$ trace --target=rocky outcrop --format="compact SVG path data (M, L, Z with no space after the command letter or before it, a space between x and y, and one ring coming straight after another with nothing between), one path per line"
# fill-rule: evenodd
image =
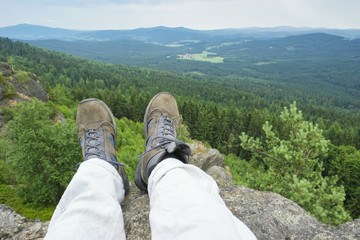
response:
M12 68L9 64L2 62L0 62L0 71L4 77L8 77L13 75L14 73L13 69Z
M190 163L195 165L197 166L206 172L210 167L214 166L225 167L224 158L217 149L209 149L205 147L202 143L197 143L193 144L189 144L192 151L192 155L190 158Z
M243 186L238 186L230 185L231 176L228 177L228 172L224 167L224 161L219 159L223 157L215 150L206 148L200 144L191 144L194 153L191 158L191 162L205 167L209 174L220 176L217 181L219 184L221 194L226 204L232 213L246 224L255 234L259 240L300 240L305 239L327 240L331 239L342 240L351 240L360 239L360 219L335 227L321 223L315 218L311 216L297 204L275 193L256 191ZM150 211L148 195L138 190L134 183L131 183L130 191L122 204L127 239L151 239L151 233L149 221L149 213ZM48 224L44 222L27 220L17 214L11 209L4 205L0 205L0 239L41 239L45 234L45 230ZM219 164L220 165L212 165L208 162Z
M48 97L43 86L37 79L36 75L32 74L28 74L28 78L26 82L19 82L18 79L19 75L15 74L13 77L8 80L8 83L12 84L17 94L16 93L15 99L20 101L29 100L32 98L36 97L38 99L42 101L48 101Z
M25 218L18 214L12 209L3 204L0 204L0 240L11 239L41 239L45 236L48 226L48 222L43 222L39 220L29 220Z
M38 80L35 74L14 71L10 65L6 63L0 62L0 72L2 75L2 80L0 83L0 107L10 107L24 101L28 101L35 97L42 101L48 101L48 97L46 92L42 84ZM0 113L0 129L4 124L4 116L1 110Z
M223 199L228 207L233 213L237 217L243 221L255 234L259 239L274 239L295 240L315 239L319 240L332 239L340 240L345 239L350 240L360 239L360 219L344 224L338 227L331 226L321 223L315 218L310 215L296 203L285 198L278 194L270 192L265 192L253 190L242 186L224 186L220 187Z
M199 167L203 170L208 174L214 178L218 185L227 185L233 183L233 178L225 167L225 162L224 158L218 150L204 147L205 146L201 143L197 143L189 144L192 151L192 156L191 154L189 163Z

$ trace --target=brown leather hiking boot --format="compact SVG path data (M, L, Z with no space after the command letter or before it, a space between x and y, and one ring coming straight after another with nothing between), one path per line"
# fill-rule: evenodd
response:
M188 145L181 141L176 140L176 135L179 124L179 115L176 101L173 95L169 93L160 93L153 97L147 107L144 118L144 126L146 142L145 152L139 156L139 160L135 174L135 183L142 191L147 191L148 179L152 171L158 163L167 158L171 157L176 158L185 163L188 163L188 156L192 153Z
M116 145L117 131L115 119L111 111L105 103L97 99L92 98L81 101L77 110L76 124L77 126L77 133L83 153L84 161L93 158L99 158L112 164L119 173L122 178L125 191L126 194L129 189L129 183L127 175L123 167L124 165L117 160L116 153Z

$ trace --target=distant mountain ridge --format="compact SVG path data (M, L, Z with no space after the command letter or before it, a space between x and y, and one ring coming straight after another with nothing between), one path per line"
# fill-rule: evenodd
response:
M167 55L171 59L177 58L179 54L185 54L198 53L204 51L209 51L214 52L219 56L225 57L225 59L235 59L239 60L252 59L273 60L283 56L294 58L314 56L331 57L337 57L341 56L350 57L355 57L359 55L360 43L360 39L355 39L351 40L338 36L322 33L310 33L312 34L294 35L280 38L261 40L263 39L248 40L220 41L213 43L212 42L184 40L177 41L175 36L170 45L149 43L139 40L124 39L107 41L86 41L82 40L76 41L52 40L22 40L36 46L69 54L109 63L136 65L146 67L151 67L146 65L142 65L142 62L152 59L158 61L164 61ZM159 42L161 37L157 31Z
M277 27L271 28L261 28L257 27L251 28L208 30L195 30L182 27L171 28L162 26L149 28L141 28L126 30L73 30L26 24L21 24L13 26L0 27L0 36L20 40L46 40L53 39L71 41L81 40L94 41L107 41L125 39L138 40L146 42L157 42L162 44L166 44L181 40L193 40L214 42L226 39L237 39L241 38L260 39L267 39L284 37L288 36L315 33L325 33L339 36L347 38L360 38L360 29L336 29L314 28Z
M271 38L269 33L266 39L260 38L242 38L237 35L238 29L229 29L206 31L200 31L183 28L156 27L131 30L86 31L66 30L62 33L69 37L78 34L86 35L88 39L99 39L116 38L116 40L105 41L56 39L50 40L21 40L36 46L107 63L119 64L164 70L184 74L198 80L215 83L226 87L226 92L237 91L247 91L258 96L264 97L271 101L278 99L296 100L300 103L309 103L320 106L328 106L357 111L360 107L359 96L360 87L359 83L360 69L360 39L337 36L326 33L314 33L300 34ZM53 36L61 36L57 30L32 25L34 31L30 34L35 34L38 27L42 32L40 37L46 36L46 31L50 31ZM277 34L281 34L289 29L287 27L269 29ZM264 29L256 28L257 34L261 34ZM214 62L214 57L223 61ZM301 32L309 29L297 29ZM7 55L14 55L12 51ZM11 41L4 39L5 43ZM253 29L244 29L250 31Z

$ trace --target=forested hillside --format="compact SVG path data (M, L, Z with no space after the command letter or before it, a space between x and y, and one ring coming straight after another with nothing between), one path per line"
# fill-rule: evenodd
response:
M303 90L293 89L295 85L289 85L278 88L276 84L260 78L237 76L232 79L224 79L217 76L182 74L129 66L107 64L42 49L20 42L15 42L8 39L0 38L0 60L12 65L14 69L35 73L44 85L49 94L50 102L45 106L38 102L29 103L29 109L24 104L7 113L7 119L20 122L9 126L19 127L22 122L27 127L33 127L20 120L29 113L38 111L39 121L36 126L44 126L42 133L68 134L70 146L75 146L76 140L71 132L78 102L84 98L93 97L99 98L106 102L112 110L116 118L121 119L123 128L132 130L123 130L124 137L119 139L118 146L130 146L126 152L132 161L126 163L131 167L126 171L132 173L142 136L138 133L139 125L135 122L141 122L146 106L153 95L161 91L173 92L178 101L180 113L189 132L183 129L185 137L195 139L218 149L225 154L230 154L227 158L227 163L235 177L237 183L266 190L273 190L282 193L287 189L296 187L301 193L313 195L301 204L309 209L317 194L324 194L326 214L321 218L321 213L314 211L312 213L327 223L338 224L349 219L350 214L353 218L359 217L359 161L360 138L359 111L355 97L348 93L351 104L346 110L339 107L345 104L341 97L330 98L328 104L318 104L320 100L325 101L325 95L317 97L314 91L305 96ZM271 158L272 150L260 145L262 143L269 147L268 136L278 136L276 142L287 144L278 146L282 150L297 143L293 138L292 131L302 133L308 132L310 137L315 139L307 148L310 164L304 163L303 167L315 171L288 171L294 173L285 178L294 185L286 185L274 175L274 166L271 161L261 160L257 151L263 147L267 158ZM60 126L52 128L49 119L59 110L69 122L62 132ZM54 204L66 184L62 178L54 192L44 203ZM285 107L289 108L290 104L298 99L297 108L291 107L295 119L299 120L296 124L292 124L291 117L287 117ZM281 181L272 189L268 189L260 181L264 183L270 180ZM284 152L275 158L288 160L292 155ZM19 139L21 131L15 131L9 138ZM317 145L315 135L320 140L326 139L323 146ZM314 148L321 147L321 151L314 155L310 155ZM63 147L64 142L54 139L53 143ZM15 162L23 155L12 155ZM332 105L334 101L340 101L336 109ZM333 209L335 205L339 214L338 219ZM302 196L288 196L300 200ZM186 61L189 66L197 61ZM29 138L25 143L37 141ZM352 86L349 91L356 90L356 86ZM302 148L298 147L298 154L302 153ZM6 81L6 77L0 76L2 81ZM253 176L264 176L257 180ZM349 82L357 80L354 76ZM342 205L345 201L345 212ZM44 142L45 150L48 143ZM251 140L246 144L251 137L256 143ZM240 70L248 71L245 67ZM69 156L76 153L69 152ZM270 63L267 66L270 72ZM318 105L309 104L314 102ZM213 69L218 65L214 64Z
M14 67L37 74L42 82L49 89L59 84L58 88L63 90L71 100L78 101L84 98L101 94L105 96L111 96L112 101L111 106L116 105L115 99L132 99L133 106L122 109L114 112L118 118L125 116L136 121L141 121L143 110L139 110L133 114L132 109L144 109L150 97L160 91L168 91L180 97L180 106L187 106L180 109L193 134L197 139L209 142L214 147L225 147L223 143L229 141L229 133L238 134L243 131L238 124L234 130L222 123L217 128L217 137L203 137L196 126L198 119L202 119L200 114L210 116L211 120L207 124L219 122L217 117L229 115L235 119L246 118L248 122L245 126L252 122L253 117L260 123L253 129L258 129L269 116L280 112L283 106L288 106L293 100L297 100L298 104L302 109L306 118L329 129L334 126L339 130L338 134L326 136L341 144L348 144L359 147L359 108L355 108L352 112L336 109L328 102L329 108L320 108L310 104L319 98L323 101L340 101L341 106L346 103L340 98L335 96L326 98L301 91L297 92L303 96L299 99L291 93L299 91L290 85L285 88L279 88L275 85L264 81L257 81L253 79L237 77L237 82L214 77L197 75L184 75L156 70L117 65L105 64L36 48L20 42L13 42L7 39L0 39L0 60L5 61L9 59L13 62ZM233 126L234 120L228 123ZM104 95L103 91L111 91ZM256 115L262 115L261 119ZM348 88L350 92L352 88Z
M173 71L179 73L186 73L193 77L210 79L223 85L243 91L254 93L265 98L268 103L274 99L283 100L295 100L302 104L307 104L329 108L347 109L352 111L360 109L360 87L359 83L360 69L360 39L347 39L342 37L321 33L308 34L261 40L262 39L222 37L218 40L199 38L199 40L187 40L189 36L196 39L194 35L184 33L183 38L174 33L173 39L178 39L172 43L162 44L130 39L109 41L70 41L52 40L28 41L32 44L49 49L108 63L122 64Z

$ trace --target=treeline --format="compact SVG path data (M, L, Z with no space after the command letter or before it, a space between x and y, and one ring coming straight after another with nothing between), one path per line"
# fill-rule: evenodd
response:
M254 137L263 137L262 125L267 121L271 123L277 132L281 133L282 126L279 120L277 111L272 111L266 108L260 109L243 106L239 108L234 102L228 107L220 107L216 104L202 101L198 101L194 98L187 98L183 95L177 97L180 113L191 134L191 138L202 141L226 154L232 153L242 157L246 157L246 151L242 151L238 137L243 131ZM55 103L59 105L66 105L71 108L75 103L84 99L93 97L101 99L112 109L114 116L120 119L125 117L136 122L142 122L145 110L148 103L153 96L149 94L144 95L140 93L134 88L131 89L130 94L123 94L121 90L95 89L91 91L83 88L70 89L58 84L56 87L50 90L50 99ZM301 109L308 120L318 125L324 132L324 136L337 146L346 145L354 146L355 148L360 149L360 126L355 127L351 126L357 121L357 116L344 116L340 113L335 111L323 111L311 106L307 106ZM271 108L275 109L282 108L278 105Z

